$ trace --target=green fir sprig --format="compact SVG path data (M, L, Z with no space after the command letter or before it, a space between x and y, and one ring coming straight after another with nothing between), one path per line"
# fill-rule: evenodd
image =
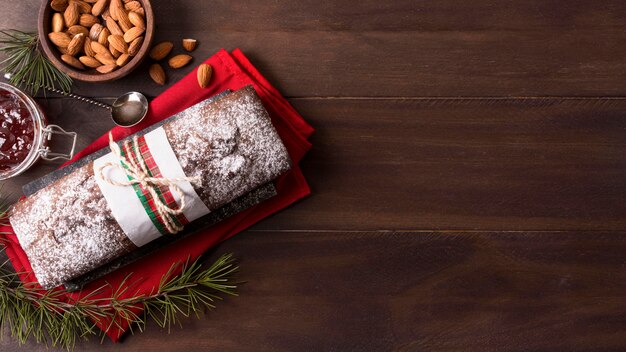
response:
M50 87L59 89L65 92L69 92L72 84L72 79L53 65L45 56L42 52L39 46L39 38L37 33L10 29L8 30L0 30L0 53L4 53L7 57L2 61L0 61L0 69L5 73L11 73L10 83L28 89L32 95L35 95L41 87Z
M22 283L17 274L8 269L8 263L0 264L0 333L7 330L21 345L31 340L50 346L73 350L77 341L94 336L106 337L105 333L114 328L121 328L129 324L132 332L134 327L143 332L147 322L151 320L162 328L168 327L168 333L173 325L183 326L181 318L193 315L200 317L200 313L215 308L216 301L221 300L224 295L237 296L237 287L233 280L233 275L239 270L231 253L225 254L205 269L199 261L175 263L163 277L155 291L148 295L132 294L134 274L129 274L120 285L113 289L110 285L103 286L75 301L68 302L64 291L59 289L47 290L38 289L35 285ZM6 223L6 208L0 201L0 223ZM95 321L106 321L111 322L104 331L96 326ZM113 291L111 295L100 297L103 293ZM137 313L140 308L144 308L142 313Z

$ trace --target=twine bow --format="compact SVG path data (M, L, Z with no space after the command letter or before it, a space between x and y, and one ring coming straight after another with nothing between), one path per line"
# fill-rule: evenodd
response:
M180 182L200 182L200 177L169 178L157 177L151 177L138 146L138 137L136 136L131 141L125 141L124 146L126 150L132 151L137 159L123 155L120 146L114 141L111 133L109 133L109 146L112 152L117 159L117 162L109 162L100 166L97 171L99 177L106 182L114 186L128 186L139 185L144 189L148 191L152 197L158 214L163 220L165 227L169 233L174 234L179 232L184 228L174 221L172 217L182 214L186 206L185 195L177 184ZM161 186L168 186L179 195L180 201L180 206L175 209L162 202L156 190ZM104 170L109 167L121 169L129 179L128 181L118 181L110 179L104 175Z

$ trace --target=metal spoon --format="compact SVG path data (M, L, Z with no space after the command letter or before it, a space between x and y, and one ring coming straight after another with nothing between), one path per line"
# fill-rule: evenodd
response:
M109 110L112 119L115 124L122 127L131 127L136 125L142 121L147 114L149 107L147 99L142 93L136 92L128 92L119 97L110 105L87 98L82 96L67 92L48 86L41 85L40 87L49 91L53 92L82 101ZM12 75L11 73L7 73L3 76L10 81Z

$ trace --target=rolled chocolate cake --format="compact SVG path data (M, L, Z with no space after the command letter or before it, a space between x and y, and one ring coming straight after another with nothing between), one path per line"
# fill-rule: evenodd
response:
M51 288L89 272L162 236L176 236L172 229L204 216L243 195L271 181L290 168L290 158L253 87L245 87L214 102L202 102L176 115L161 127L135 139L133 144L122 145L120 154L111 153L89 162L16 204L11 211L10 222L40 284L45 288ZM129 171L134 166L145 171L146 177L139 182ZM179 213L167 213L178 209Z

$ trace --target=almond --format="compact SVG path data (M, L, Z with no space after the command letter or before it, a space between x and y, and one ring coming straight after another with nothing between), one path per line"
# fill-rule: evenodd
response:
M110 3L109 10L111 17L118 22L120 13L124 12L124 6L121 1L122 0L110 0Z
M174 69L178 69L183 67L187 65L192 59L192 56L185 54L179 54L169 59L168 63L170 67Z
M108 37L111 35L108 29L106 28L104 28L101 32L98 38L98 42L103 45L108 45Z
M144 17L145 19L145 10L143 8L139 8L139 9L132 11Z
M94 24L91 28L89 32L89 36L91 40L96 41L98 41L99 36L102 31L104 28L104 26L103 25L98 23L99 24Z
M58 47L64 48L68 48L67 47L72 39L67 33L61 32L52 32L48 34L49 38L53 44L54 44Z
M59 12L63 12L67 9L69 2L68 0L52 0L51 3L51 8Z
M67 33L72 37L78 34L82 34L86 37L90 36L89 35L89 30L86 28L80 25L75 25L68 28Z
M86 55L93 58L96 54L96 53L93 49L91 43L92 45L92 40L89 38L85 38L84 47L84 49L83 50Z
M90 29L93 25L101 23L100 22L98 18L91 14L82 14L80 17L79 21L80 25L85 27Z
M95 58L103 64L106 65L111 65L116 63L116 59L109 53L108 52L105 54L96 54Z
M108 41L111 47L115 48L118 52L125 53L129 52L128 51L128 45L124 40L123 36L117 35L112 35L108 37Z
M117 59L122 53L114 48L113 46L109 45L109 50L111 54L111 56L115 59Z
M67 48L65 47L57 47L58 51L62 54L67 54L68 52L67 53Z
M99 61L92 57L88 56L81 56L79 59L80 62L85 66L92 68L96 68L102 65Z
M64 18L66 26L70 27L77 24L79 20L79 14L80 16L79 8L78 4L75 2L70 2L64 13Z
M79 13L83 14L87 14L91 13L92 7L87 2L80 0L70 0L70 2L76 2L76 5L77 3L79 9Z
M127 11L135 11L141 8L142 8L141 3L138 1L132 1L125 3L125 5L124 6Z
M185 50L189 52L191 52L196 49L197 44L197 40L188 38L182 40L182 45Z
M101 66L95 69L99 72L103 74L106 74L112 72L117 69L118 66L115 64L110 64L102 66Z
M198 82L200 87L202 88L206 88L209 84L212 74L212 68L210 65L206 64L202 64L198 67L197 76Z
M80 33L73 37L73 38L70 42L67 48L67 51L68 55L74 56L80 52L83 48L84 40L85 36L81 33Z
M166 82L167 78L165 72L160 64L156 63L152 65L151 65L149 69L149 74L151 78L152 78L154 82L160 85L164 85Z
M120 67L124 66L125 65L129 62L131 58L129 54L123 54L119 56L116 62L116 65Z
M128 15L125 10L122 10L122 11L118 13L118 23L121 28L124 32L126 32L134 26L132 22L129 19Z
M116 21L111 18L108 18L106 21L106 26L109 30L111 34L118 35L124 35L124 31L120 28Z
M82 0L88 3L92 4L97 2L97 0Z
M109 54L110 56L110 53L107 47L98 42L93 42L92 40L91 46L93 51L97 54Z
M161 42L153 47L150 52L149 56L155 61L159 61L163 59L170 54L171 51L173 47L173 43L169 42Z
M140 28L145 29L146 27L144 18L140 14L131 11L128 14L129 21L135 26Z
M52 22L51 29L52 27L52 32L62 32L64 27L64 21L63 16L59 13L54 13L53 17L52 18Z
M81 62L79 60L72 56L67 54L65 54L61 56L62 61L75 68L82 70L86 69L85 68Z
M135 56L139 51L143 43L144 37L139 37L129 44L128 53L131 56Z
M109 6L107 6L103 12L102 11L101 17L106 20L109 20L107 19L111 18L109 8Z
M108 3L109 0L99 0L93 5L91 14L95 16L100 16L104 11L107 7Z
M144 33L145 29L137 27L134 27L130 29L125 33L124 34L124 39L127 43L131 43L134 40L139 37Z

